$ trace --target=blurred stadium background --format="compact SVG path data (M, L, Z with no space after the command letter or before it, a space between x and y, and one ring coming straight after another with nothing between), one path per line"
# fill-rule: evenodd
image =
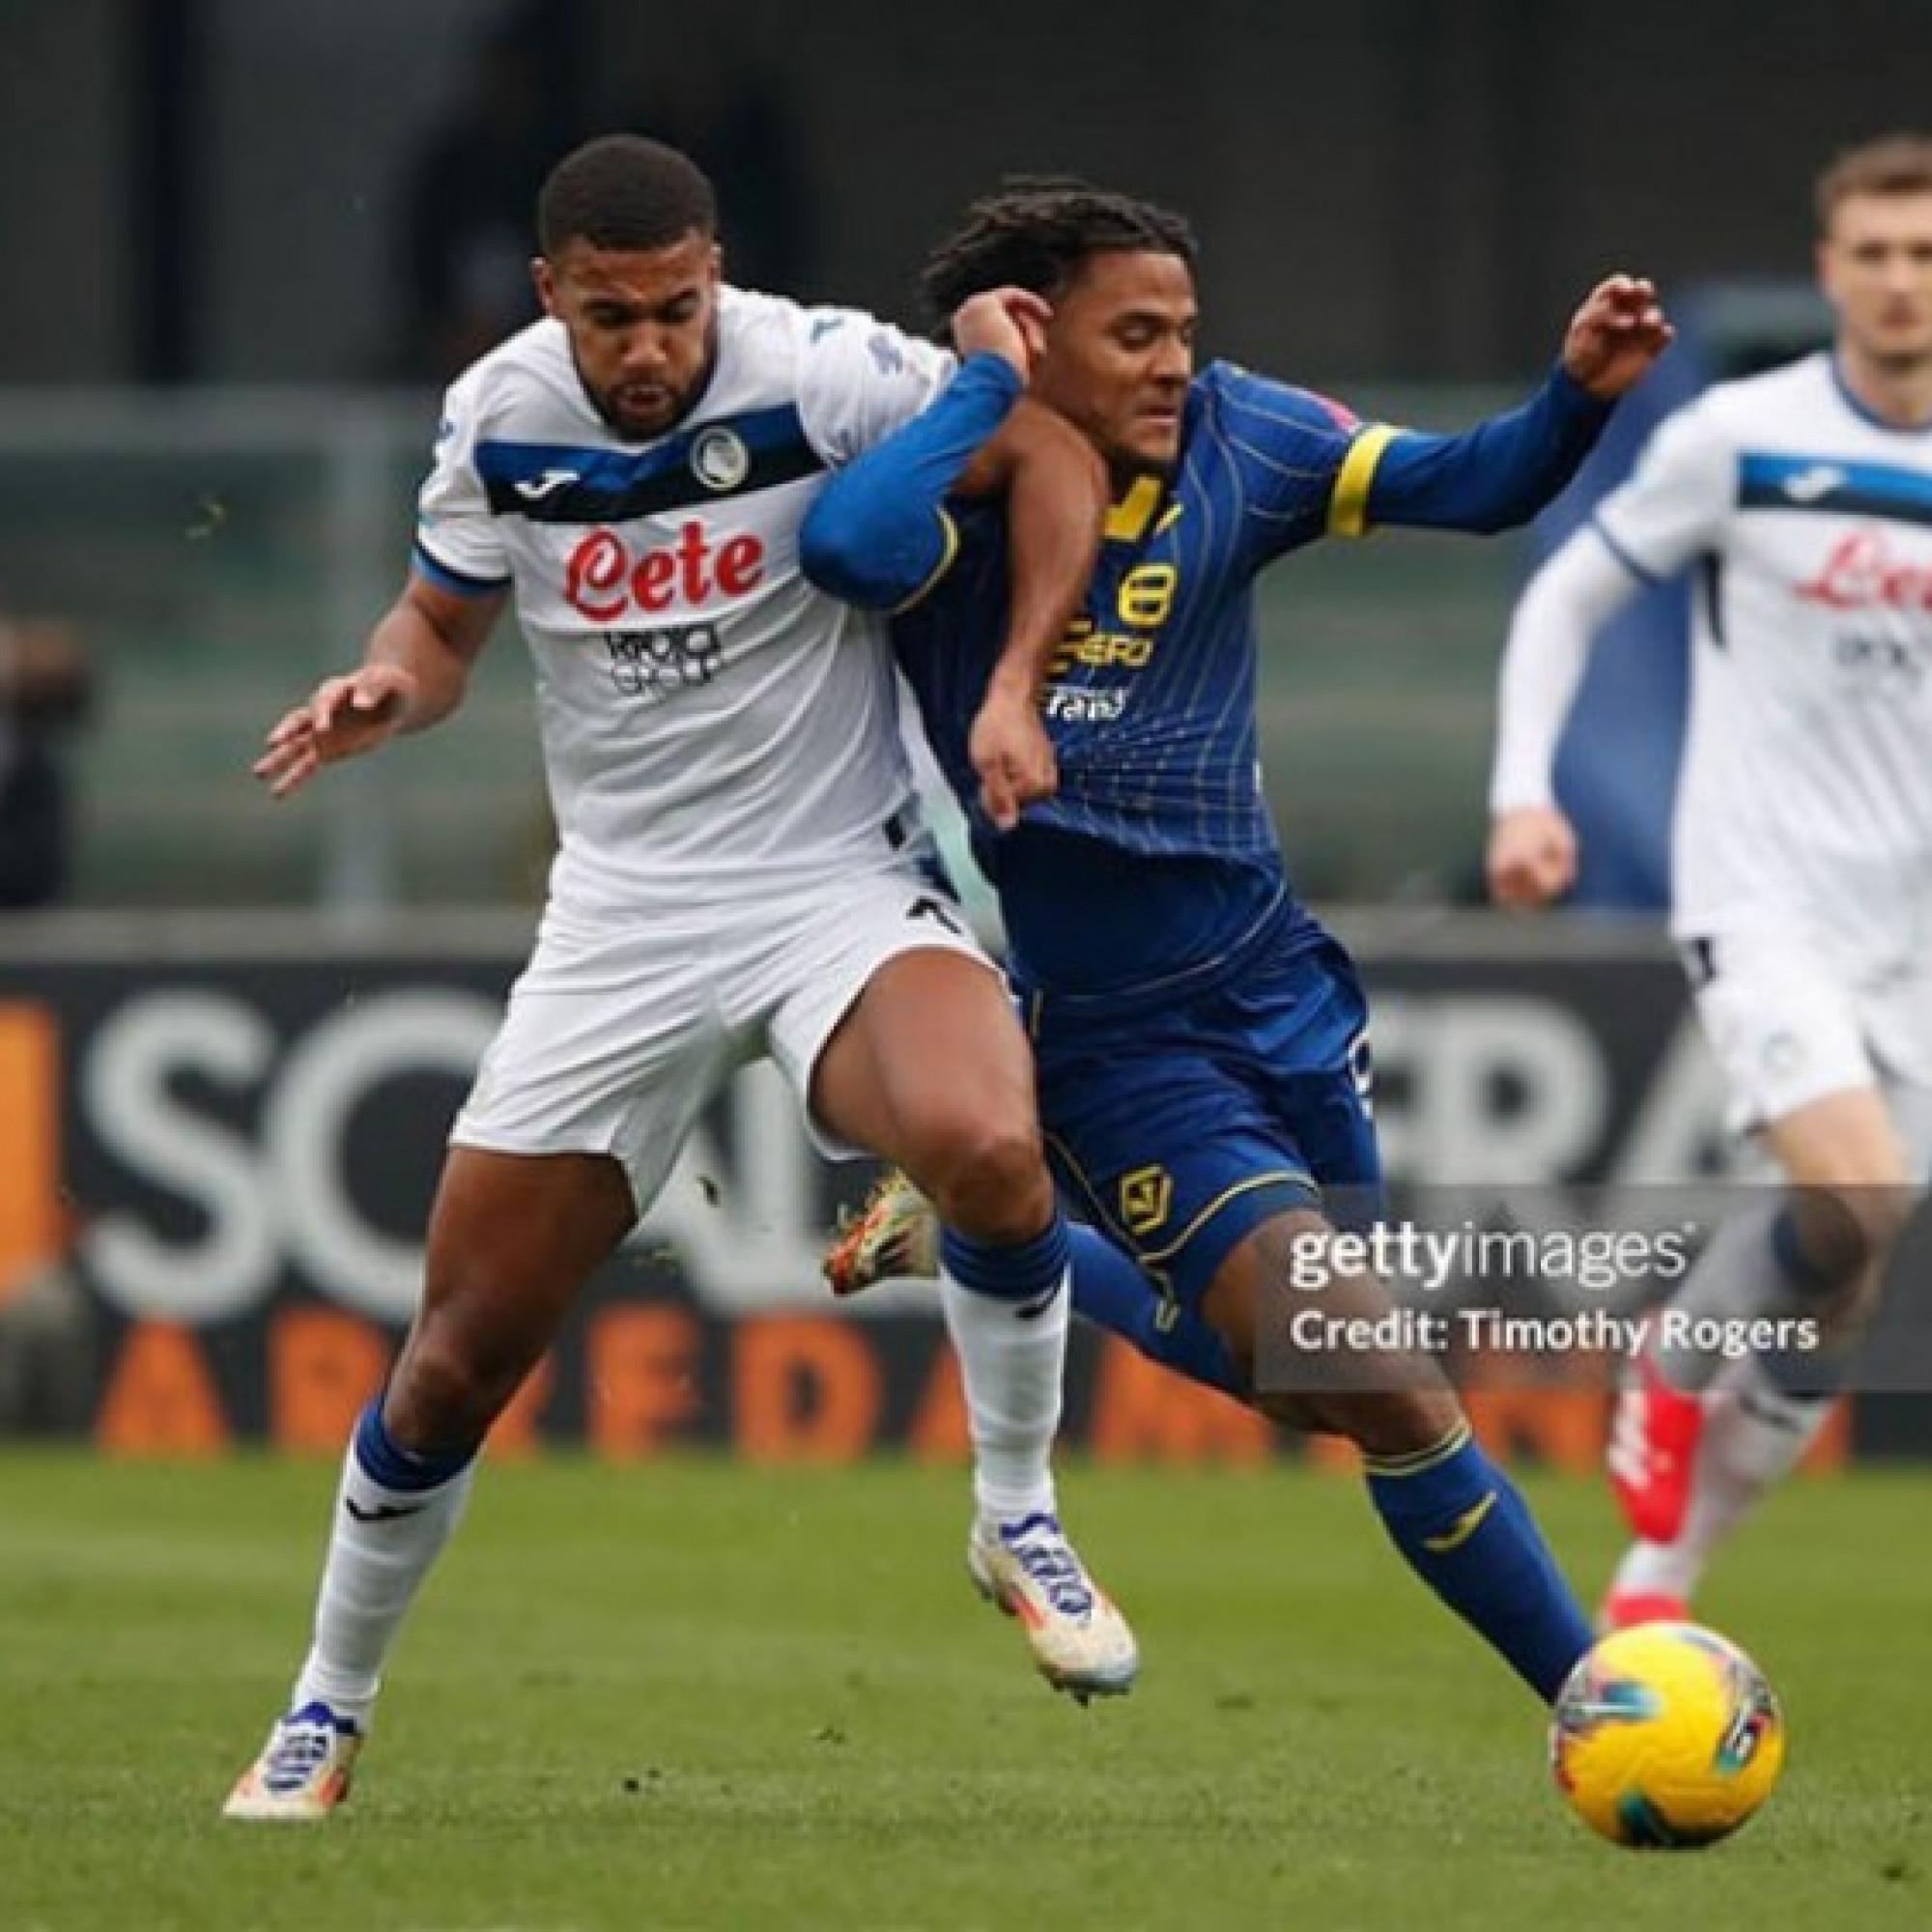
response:
M94 706L68 742L75 865L59 907L0 917L0 1434L50 1433L146 1457L204 1456L258 1443L331 1456L405 1316L440 1133L526 941L549 846L522 654L504 635L453 726L272 810L246 778L263 725L355 645L400 579L452 304L496 302L522 251L499 219L527 202L526 159L613 124L671 133L712 164L744 277L912 320L915 265L961 199L1005 172L1080 170L1175 203L1203 234L1206 345L1396 420L1454 427L1533 383L1588 283L1614 267L1655 275L1687 337L1546 528L1498 542L1386 537L1300 558L1267 585L1266 778L1297 881L1361 950L1378 999L1384 1133L1400 1181L1531 1185L1578 1215L1601 1189L1671 1189L1723 1168L1718 1099L1655 916L1683 676L1674 609L1660 599L1600 659L1566 769L1595 844L1587 909L1531 926L1475 909L1494 663L1512 595L1534 553L1619 470L1647 422L1691 388L1816 341L1808 181L1834 146L1926 118L1932 11L1922 0L1362 0L1360 5L983 5L946 18L888 0L729 0L681 9L621 0L0 0L0 612L71 619L95 668ZM697 1444L767 1463L958 1454L961 1425L930 1315L907 1293L828 1319L811 1273L823 1229L864 1179L814 1164L774 1082L753 1073L707 1125L665 1205L506 1427L505 1444L629 1459ZM1251 1463L1277 1451L1242 1419L1083 1344L1069 1435L1100 1462ZM1602 1385L1484 1393L1492 1437L1562 1473L1595 1466ZM1821 1460L1932 1453L1923 1397L1865 1400ZM31 1525L14 1551L57 1615L62 1565ZM423 197L470 238L429 278ZM1884 1494L1922 1515L1923 1465L1910 1463ZM96 1923L54 1888L27 1922ZM12 1472L26 1495L47 1466L21 1454ZM88 1537L88 1485L73 1483L73 1535Z

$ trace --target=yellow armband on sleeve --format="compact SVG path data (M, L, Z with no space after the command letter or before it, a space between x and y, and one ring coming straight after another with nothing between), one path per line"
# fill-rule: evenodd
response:
M1350 446L1333 484L1326 521L1327 534L1357 538L1368 532L1368 504L1370 490L1380 456L1398 433L1394 427L1378 423L1364 430Z

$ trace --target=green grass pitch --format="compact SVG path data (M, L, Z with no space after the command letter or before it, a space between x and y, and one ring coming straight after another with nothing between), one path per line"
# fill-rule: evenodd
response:
M1732 1551L1702 1609L1757 1655L1785 1698L1793 1747L1782 1789L1739 1838L1700 1855L1629 1855L1598 1842L1562 1810L1545 1772L1541 1715L1527 1694L1406 1576L1350 1481L1301 1470L1158 1472L1069 1466L1062 1497L1091 1557L1136 1619L1146 1669L1131 1698L1081 1710L1043 1690L1012 1628L976 1602L962 1577L963 1474L905 1464L781 1471L697 1460L616 1467L562 1458L493 1470L405 1634L354 1801L321 1829L228 1826L217 1806L279 1700L302 1643L332 1470L313 1462L137 1466L11 1448L0 1464L0 1926L28 1928L432 1928L1217 1926L1883 1928L1932 1925L1932 1470L1904 1468L1811 1480L1779 1496ZM1617 1544L1608 1501L1575 1480L1527 1485L1581 1586L1595 1590Z

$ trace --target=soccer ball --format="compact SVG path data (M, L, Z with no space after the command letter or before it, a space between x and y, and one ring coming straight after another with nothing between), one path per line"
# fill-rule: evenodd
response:
M1576 1664L1555 1699L1550 1729L1550 1764L1556 1783L1575 1811L1599 1833L1625 1847L1679 1849L1703 1846L1729 1834L1754 1813L1777 1781L1787 1743L1779 1703L1762 1672L1741 1649L1706 1627L1687 1622L1657 1622L1622 1629L1601 1639Z

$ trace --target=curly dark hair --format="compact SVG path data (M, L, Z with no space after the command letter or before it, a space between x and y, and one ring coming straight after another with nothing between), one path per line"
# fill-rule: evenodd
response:
M710 180L686 155L663 143L636 134L618 133L594 138L570 152L552 169L539 191L536 219L539 248L551 259L569 242L578 238L602 250L651 250L668 246L694 231L709 237L717 230L716 197Z
M931 250L921 276L923 293L942 323L972 296L997 286L1017 286L1050 298L1062 291L1092 256L1106 252L1150 252L1176 255L1192 270L1198 253L1194 233L1183 217L1157 205L1098 187L1077 177L1009 177L996 191L972 202L956 231Z

